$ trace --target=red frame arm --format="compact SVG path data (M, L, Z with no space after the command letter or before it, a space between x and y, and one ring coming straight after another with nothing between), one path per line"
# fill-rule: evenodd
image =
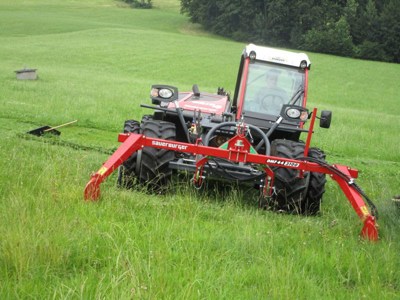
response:
M358 215L364 224L364 226L360 235L371 240L378 240L378 232L375 217L371 215L361 195L352 185L352 180L358 176L358 171L345 166L340 165L332 166L347 176L340 176L331 169L312 162L284 158L250 153L249 148L249 144L245 137L237 136L233 137L228 143L228 149L224 149L205 146L197 144L192 144L147 137L140 134L119 134L119 141L123 143L91 178L85 187L84 196L86 200L97 200L100 195L100 184L116 169L136 151L144 147L150 147L188 153L210 157L216 157L226 159L234 162L255 163L271 167L283 167L305 171L324 173L329 175L337 182ZM342 177L349 178L348 182Z
M87 200L97 200L100 196L100 185L104 180L107 177L116 169L136 151L142 147L139 142L143 137L140 135L132 134L132 135L127 136L126 140L120 146L102 166L97 172L91 175L91 179L87 184L84 191L84 198Z

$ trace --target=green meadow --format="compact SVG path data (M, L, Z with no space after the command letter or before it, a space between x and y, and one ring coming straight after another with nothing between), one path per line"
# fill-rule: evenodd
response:
M150 10L131 9L117 0L0 0L0 299L365 299L400 299L400 211L390 199L400 193L400 144L399 99L400 65L308 53L312 63L309 86L309 106L334 111L331 129L316 129L312 144L326 151L328 162L345 164L360 170L358 182L378 207L380 240L374 243L360 239L361 222L336 183L328 179L320 216L302 217L257 210L257 199L250 199L239 189L227 194L200 194L183 182L172 192L159 196L117 188L115 173L102 186L102 196L99 202L84 202L83 190L90 177L118 146L117 137L126 119L139 119L152 111L139 107L140 103L150 104L149 91L152 84L165 83L188 91L195 82L204 91L215 92L220 85L233 92L241 53L245 45L207 33L180 14L178 0L153 0L154 8ZM35 137L24 133L44 125L54 126L78 119L76 124L63 128L59 137ZM17 81L14 71L25 67L38 69L39 80L34 81Z

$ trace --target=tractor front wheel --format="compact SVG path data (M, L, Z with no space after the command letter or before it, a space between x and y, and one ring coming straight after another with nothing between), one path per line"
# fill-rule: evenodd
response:
M141 186L145 187L151 192L163 192L172 175L172 171L169 167L169 162L175 158L174 152L168 150L145 147L142 149L132 154L121 166L119 170L118 183L122 187L131 188ZM154 120L146 115L142 120L141 125L139 122L130 120L125 122L124 128L124 132L140 133L147 137L169 140L175 140L176 136L176 129L174 124L169 122L158 120Z
M158 193L164 191L171 178L172 171L169 167L169 162L175 158L175 152L173 151L148 147L143 147L140 161L138 161L137 174L140 184L147 186L149 191ZM152 120L147 118L142 121L141 128L141 132L144 136L148 137L174 141L176 138L176 128L174 123L158 120Z
M294 169L279 167L273 167L274 175L275 173L274 190L272 196L272 201L271 205L273 210L283 211L291 213L303 214L303 202L306 197L307 187L307 179L305 176L299 177L299 171ZM304 156L304 143L288 140L276 139L271 144L271 155L291 159L298 159Z
M134 152L118 169L118 177L117 182L118 186L128 188L132 188L136 177L135 173L136 165L138 157L138 152ZM133 133L140 134L140 123L135 120L127 120L124 124L123 133Z
M313 215L317 214L320 210L320 206L322 201L322 197L325 192L326 176L324 173L310 172L309 176L309 180L306 197L305 201L303 201L303 205L302 209L305 214L309 215ZM307 156L324 163L326 156L323 151L317 148L310 148Z
M276 210L281 210L293 213L308 215L315 215L320 211L320 207L323 195L325 191L326 176L322 173L312 172L305 172L301 178L299 175L299 171L294 169L278 167L274 167L275 178L274 191L272 197L272 208ZM291 159L304 159L304 154L305 144L301 142L277 139L272 142L271 147L271 155ZM325 155L322 150L315 148L310 148L308 152L308 157L323 163L325 162Z

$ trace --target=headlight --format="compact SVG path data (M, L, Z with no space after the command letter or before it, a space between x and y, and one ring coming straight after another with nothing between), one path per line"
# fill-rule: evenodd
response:
M256 52L255 51L251 51L249 55L250 60L255 60L256 58Z
M290 108L286 111L286 115L290 118L295 119L299 118L301 114L300 110L299 110L295 108Z
M162 88L164 89L160 89L158 93L159 93L159 96L165 99L168 99L172 97L173 93L170 89L168 89Z
M301 61L300 66L301 69L305 69L307 66L307 62L308 61L305 60Z
M295 105L285 104L284 106L283 104L280 114L280 116L287 120L287 121L299 123L302 122L306 122L309 117L309 115L308 110L304 107Z
M173 95L173 91L169 89L163 88L161 89L155 88L154 87L151 91L151 97L160 97L164 99L168 99L172 97Z
M150 95L152 100L152 103L158 105L162 102L167 102L174 101L178 99L178 90L176 87L164 85L153 85L151 89Z
M300 116L300 120L303 122L307 121L307 120L309 116L308 111L302 111Z
M150 93L152 98L160 96L159 95L159 89L155 88L153 88L151 89L151 93Z

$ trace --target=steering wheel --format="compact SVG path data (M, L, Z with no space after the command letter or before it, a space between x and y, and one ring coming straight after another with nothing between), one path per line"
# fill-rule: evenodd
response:
M287 96L285 92L281 90L275 89L268 89L260 98L260 103L261 109L269 113L274 114L279 114L280 111L282 106L285 102L287 98Z
M264 132L259 128L255 126L250 124L246 124L249 128L249 129L254 131L257 132L260 137L262 142L261 142L255 148L257 151L260 145L261 147L264 143L265 145L265 153L266 155L270 155L271 151L271 147L270 142L268 138ZM206 135L203 141L203 142L205 146L209 146L209 143L212 137L216 131L224 127L236 127L237 123L232 121L233 122L224 122L217 125L210 130Z

